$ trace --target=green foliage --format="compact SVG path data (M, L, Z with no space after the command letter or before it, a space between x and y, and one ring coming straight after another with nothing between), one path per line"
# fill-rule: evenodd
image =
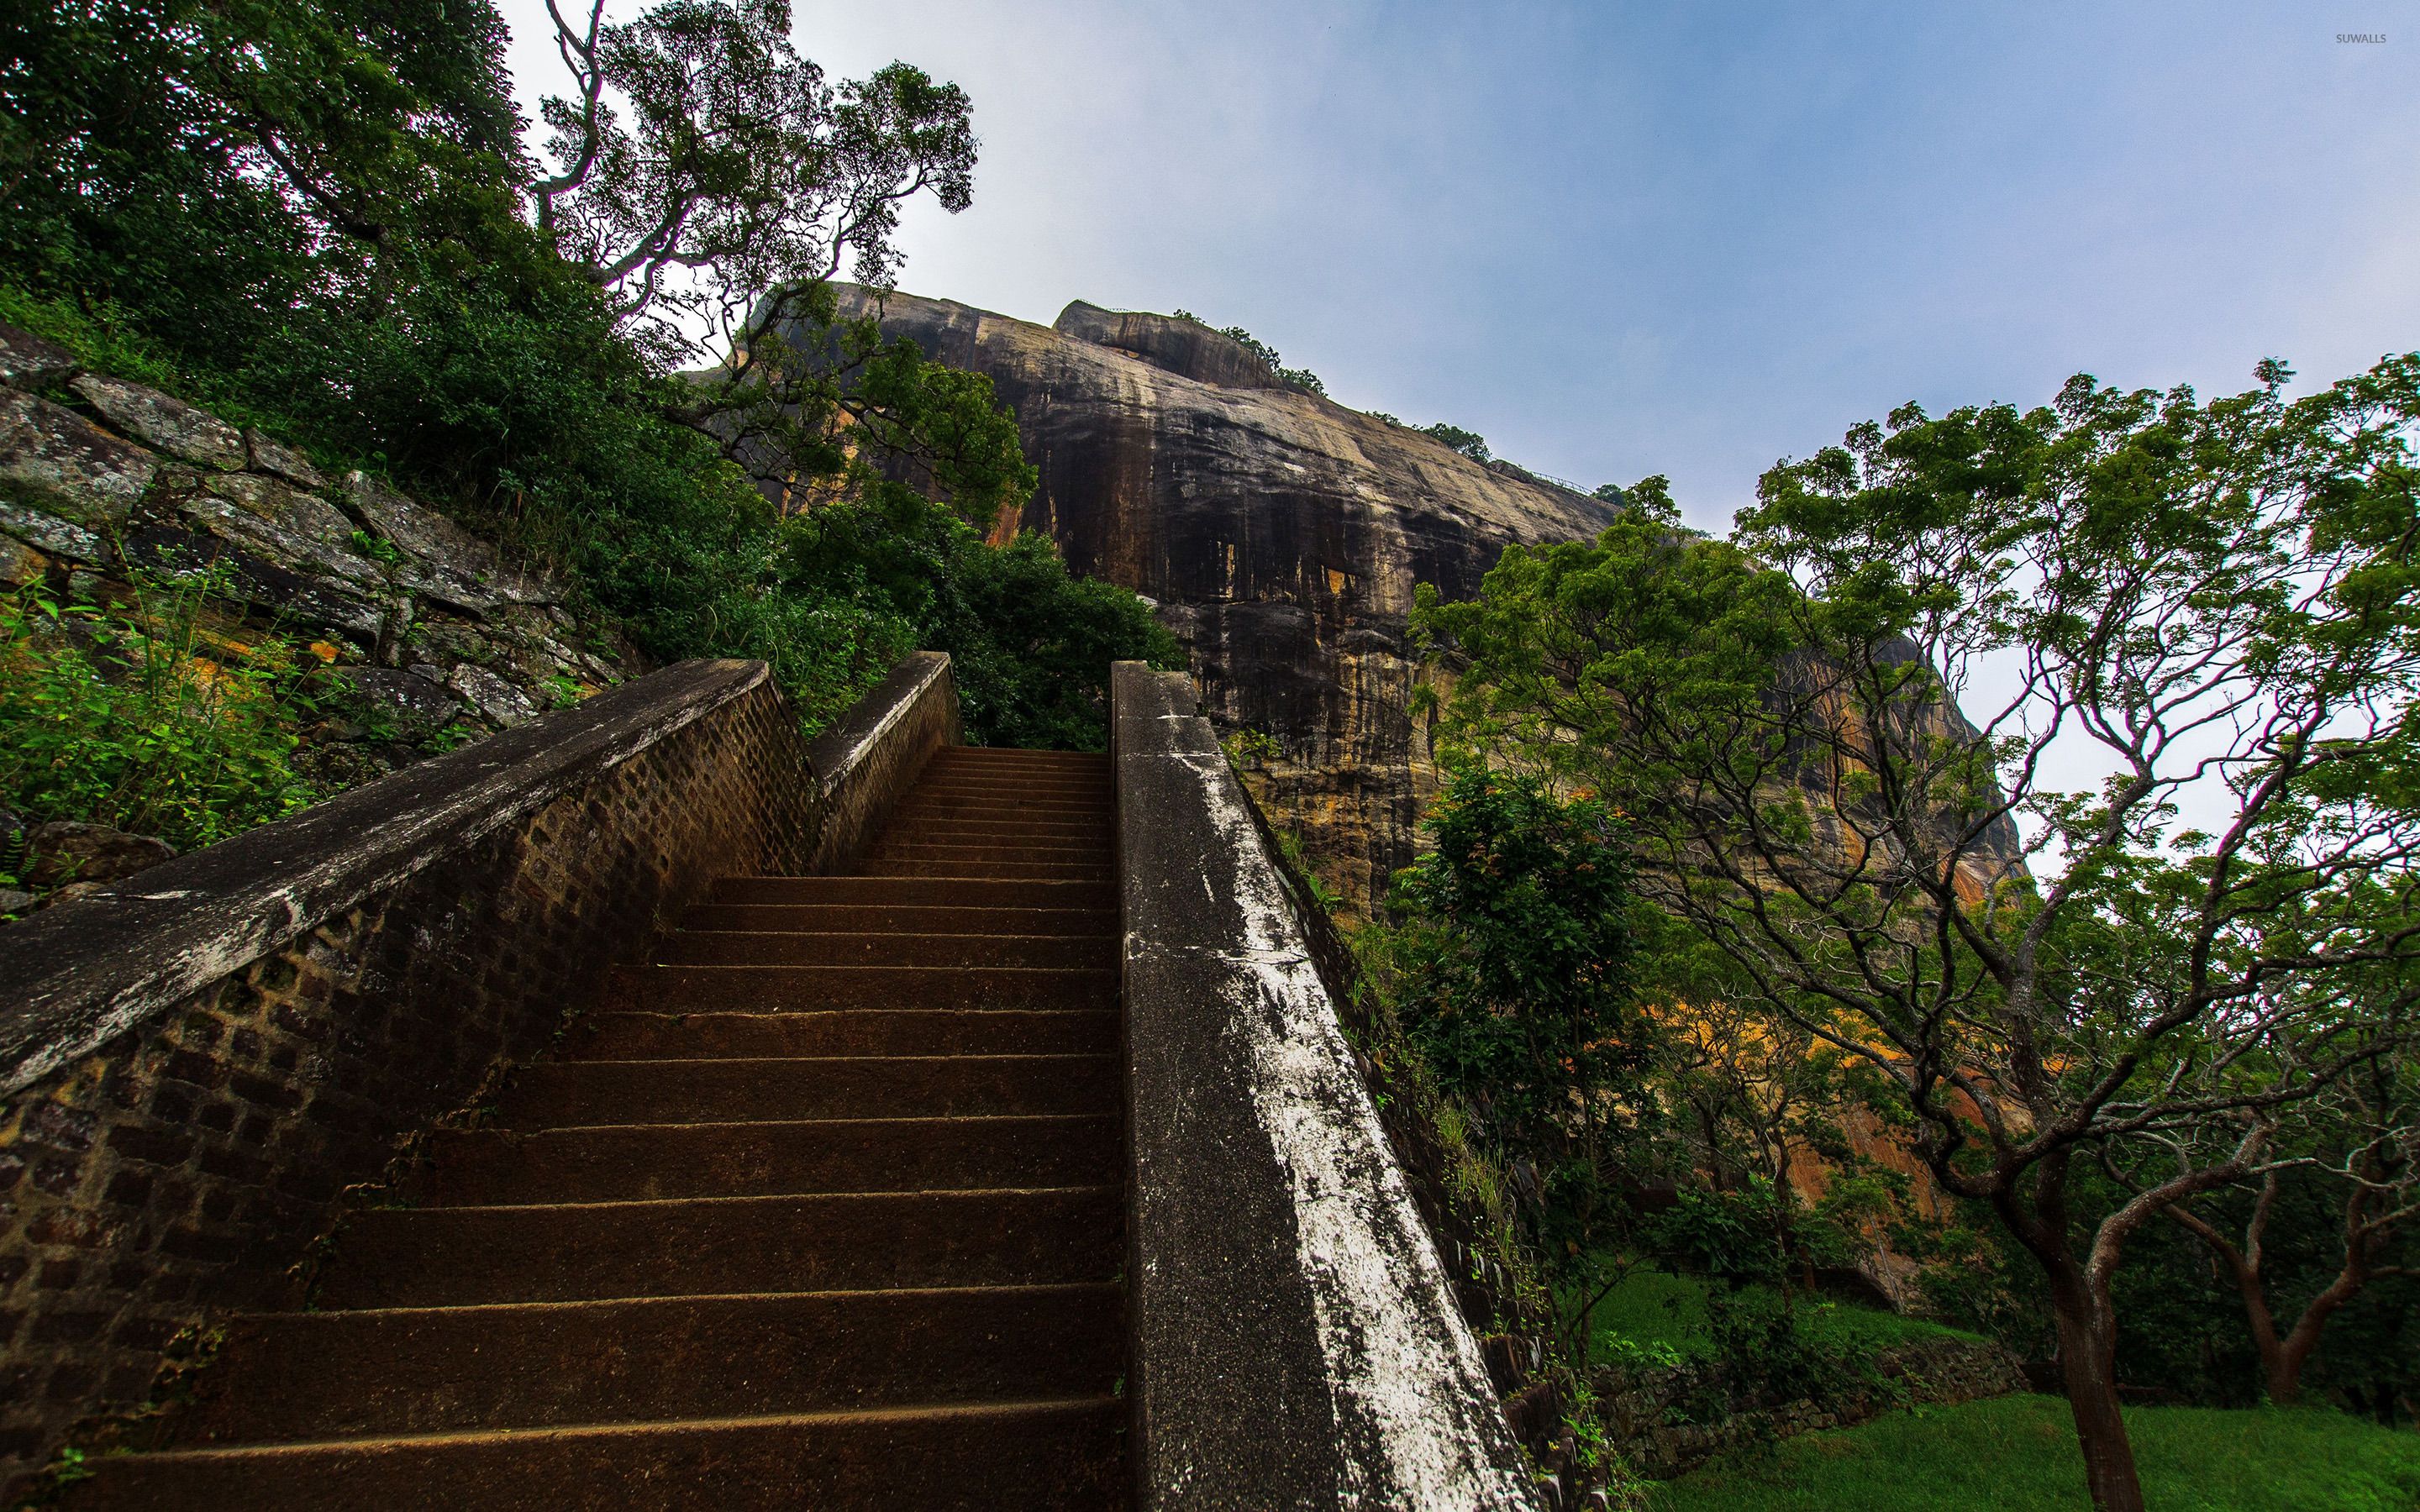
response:
M1260 360L1286 385L1315 394L1326 394L1325 383L1311 370L1285 367L1277 349L1261 341L1241 326L1213 328L1236 342ZM1174 312L1174 317L1207 326L1208 322L1202 317L1180 308Z
M0 597L0 800L30 821L83 820L163 839L180 850L205 845L302 807L315 794L291 764L299 724L317 713L320 696L307 682L287 641L270 636L242 646L204 634L199 609L207 580L172 587L144 584L134 604L121 607L54 599L37 587Z
M1113 659L1141 659L1163 669L1182 665L1175 640L1133 594L1097 581L1072 578L1047 538L1025 533L1005 547L991 547L957 515L892 487L876 503L830 505L784 521L775 599L786 605L848 604L871 617L902 650L917 645L952 654L970 739L980 744L1105 750L1108 671ZM890 658L869 660L866 672L877 676Z
M1590 1319L1600 1358L1618 1358L1627 1350L1632 1365L1652 1368L1714 1356L1715 1349L1708 1298L1721 1288L1706 1278L1641 1265L1633 1268L1599 1301ZM1848 1303L1800 1298L1796 1304L1800 1325L1810 1343L1834 1352L1853 1355L1927 1339L1980 1337L1979 1334L1929 1319ZM1737 1289L1779 1299L1776 1288L1751 1284Z
M2017 1396L1893 1413L1854 1428L1805 1435L1784 1443L1767 1465L1713 1467L1654 1488L1649 1504L1659 1512L1831 1512L1841 1507L1874 1512L1934 1512L1943 1507L1992 1508L1998 1512L2062 1512L2085 1504L2084 1478L2066 1403L2053 1396ZM2402 1512L2420 1498L2420 1435L2396 1433L2327 1411L2241 1412L2154 1407L2127 1409L2126 1423L2138 1450L2147 1502L2163 1512Z
M1135 594L1097 580L1073 578L1048 537L1027 532L1002 548L974 543L961 555L961 569L944 578L925 644L953 654L971 737L991 745L1106 751L1109 668L1116 660L1141 660L1164 671L1183 668L1184 653Z
M1236 729L1222 740L1221 746L1232 766L1239 772L1250 771L1281 758L1283 753L1281 744L1267 733L1247 727Z
M1562 1423L1573 1446L1573 1461L1594 1488L1597 1504L1615 1512L1644 1512L1652 1482L1641 1476L1615 1446L1606 1429L1605 1407L1583 1378L1573 1381Z
M1610 1088L1643 1063L1644 1050L1625 972L1632 936L1623 827L1603 802L1592 798L1559 800L1536 779L1474 767L1458 773L1422 825L1435 848L1397 877L1393 904L1412 933L1419 964L1404 1002L1405 1027L1448 1086L1478 1107L1482 1125L1527 1153L1554 1145L1575 1089Z
M1788 1226L1785 1202L1769 1181L1754 1180L1738 1191L1683 1190L1672 1208L1655 1216L1645 1236L1663 1257L1733 1290L1750 1283L1782 1284L1787 1278L1790 1255L1781 1238Z
M1592 798L1559 799L1535 779L1472 767L1457 773L1423 825L1435 848L1398 877L1391 904L1403 919L1399 1011L1406 1038L1447 1091L1468 1109L1476 1131L1511 1166L1577 1353L1586 1354L1584 1319L1593 1294L1606 1284L1599 1264L1622 1209L1614 1190L1611 1136L1622 1094L1634 1089L1648 1051L1626 970L1632 941L1629 862L1621 825L1606 805Z
M1493 456L1483 438L1477 433L1441 422L1419 429L1420 433L1431 437L1450 449L1482 464L1493 460Z
M2263 1364L2250 1334L2242 1297L2200 1241L2172 1223L2146 1227L2130 1243L2114 1288L2118 1317L2116 1356L2119 1380L2193 1404L2249 1409L2265 1396ZM1949 1323L1999 1339L2024 1358L2047 1359L2056 1345L2050 1305L2039 1270L1978 1204L1962 1204L1937 1223L1906 1223L1893 1229L1896 1249L1925 1263L1916 1277L1930 1310ZM2381 1272L2329 1324L2303 1379L2307 1396L2388 1425L2410 1427L2420 1394L2420 1241L2406 1231L2371 1259ZM2281 1330L2340 1274L2344 1253L2341 1206L2308 1173L2295 1172L2277 1195L2264 1242L2264 1272L2280 1314ZM2075 1192L2081 1222L2095 1223L2130 1194L2088 1171ZM2212 1218L2240 1233L2257 1195L2233 1192L2208 1205Z
M757 301L819 286L851 255L861 282L886 286L900 258L891 241L902 202L926 192L954 214L970 205L976 148L966 94L897 62L868 79L833 85L791 46L788 0L659 0L628 23L607 23L602 0L592 0L584 27L551 8L574 94L543 101L551 172L530 185L537 225L590 281L610 290L617 316L638 324L657 349L694 354L765 324Z
M965 205L974 147L964 95L903 65L840 85L791 52L780 0L662 0L629 23L570 32L573 99L549 105L551 177L539 178L503 73L504 23L489 0L405 8L356 0L136 0L106 6L39 0L0 23L15 68L0 72L0 158L12 192L0 209L0 316L62 341L94 366L136 378L301 442L329 466L365 466L574 582L588 613L615 621L652 656L764 656L813 726L826 720L919 643L955 652L974 730L993 740L1097 746L1106 655L1168 658L1171 645L1132 594L1073 580L1036 545L997 550L894 498L898 472L979 527L1029 493L1034 475L986 378L934 365L867 320L840 322L827 277L850 255L861 277L887 278L899 203L929 187L949 209ZM696 375L670 371L698 349L663 315L705 322L735 344L735 360ZM800 573L798 517L838 501L848 517L811 531L822 567ZM883 543L868 521L898 517L901 541Z
M1988 1202L2051 1282L2093 1446L2096 1499L2135 1503L2115 1412L2113 1276L2144 1224L2291 1157L2297 1120L2325 1115L2353 1072L2411 1040L2420 1001L2420 536L2413 533L2420 353L2288 402L2282 364L2262 363L2259 388L2203 404L2190 390L2118 392L2079 376L2048 407L1961 409L1936 420L1910 405L1807 460L1772 469L1730 543L1698 538L1642 508L1623 515L1592 545L1509 549L1473 604L1421 603L1415 623L1461 669L1443 742L1593 785L1631 814L1642 891L1727 956L1763 1011L1870 1066L1940 1187ZM2074 1184L2095 1164L2129 1190L2085 1228ZM2068 792L2050 779L2083 757L2106 765L2105 783ZM1990 686L1994 702L1958 716L1952 701Z
M1723 1365L1728 1381L1770 1402L1836 1394L1871 1373L1853 1350L1808 1328L1806 1304L1791 1286L1792 1262L1805 1253L1797 1203L1760 1179L1736 1191L1683 1190L1675 1204L1642 1227L1638 1241L1672 1266L1712 1282L1695 1296L1710 1354Z

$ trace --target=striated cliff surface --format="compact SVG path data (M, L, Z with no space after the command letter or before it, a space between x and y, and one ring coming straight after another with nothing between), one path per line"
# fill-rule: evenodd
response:
M1410 860L1416 823L1435 774L1407 708L1415 667L1404 636L1416 583L1432 582L1447 596L1467 595L1508 544L1589 539L1610 518L1610 506L1502 465L1483 466L1419 433L1285 386L1235 341L1190 321L1071 303L1054 330L950 301L845 288L844 314L879 313L886 331L913 338L929 357L989 376L1015 413L1041 482L1030 505L1000 528L1047 532L1074 568L1147 595L1188 648L1212 717L1223 729L1252 728L1277 738L1283 753L1252 778L1273 814L1296 821L1315 871L1357 902L1382 894L1390 872Z

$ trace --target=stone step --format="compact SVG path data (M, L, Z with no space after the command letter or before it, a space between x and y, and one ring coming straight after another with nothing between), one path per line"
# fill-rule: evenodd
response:
M1127 1504L1120 901L1114 882L1114 801L1105 756L952 748L938 754L854 876L727 878L645 965L621 966L551 1056L517 1072L488 1127L435 1131L390 1205L353 1211L334 1237L302 1312L235 1318L187 1399L132 1435L159 1451L101 1458L65 1504L114 1508L612 1509L1102 1508Z
M1071 1286L805 1293L369 1310L241 1317L228 1322L217 1360L177 1423L178 1443L190 1446L776 1414L1109 1395L1124 1371L1118 1286L1104 1282Z
M985 841L981 841L932 840L908 836L887 840L869 854L870 860L944 860L975 862L1041 862L1080 865L1114 865L1114 849L1108 841L1088 840Z
M374 1209L355 1213L340 1232L313 1300L319 1310L476 1305L493 1304L913 1288L1018 1286L1096 1282L1114 1278L1123 1258L1123 1196L1116 1186L1058 1189L817 1195L438 1209Z
M958 906L1101 909L1114 915L1120 903L1114 885L1094 881L1036 882L1029 880L879 878L861 876L740 877L723 879L715 889L716 903L746 904L838 904L851 906Z
M1117 933L1119 918L1113 910L1086 907L1044 908L820 903L711 903L691 906L683 914L683 927L690 930L787 931L805 933L854 932L881 934L1092 935Z
M939 816L908 818L891 825L883 836L883 843L915 841L926 842L981 843L1031 841L1064 843L1114 843L1115 830L1111 818L1106 814L1095 817L1069 818L967 817Z
M1106 763L1095 765L979 762L971 763L938 759L927 764L913 793L922 794L937 788L974 784L993 784L1014 787L1070 787L1107 791L1113 786L1112 772Z
M734 1059L771 1057L1110 1054L1118 1049L1118 1014L1107 1010L930 1010L867 1008L832 1011L594 1014L567 1032L562 1045L562 1059L578 1060Z
M907 835L958 834L976 841L990 835L1057 835L1071 839L1089 840L1113 839L1115 831L1115 812L1108 808L1050 810L1006 807L980 810L969 807L953 810L909 812L896 815L882 836L886 840Z
M1121 1063L1115 1055L1047 1055L553 1061L525 1067L501 1102L499 1127L524 1129L633 1123L789 1121L816 1119L1103 1113L1115 1110L1122 1089Z
M405 1194L421 1207L523 1206L541 1201L576 1203L814 1194L1104 1186L1123 1180L1119 1118L1113 1114L577 1126L537 1131L440 1131L429 1138L427 1162Z
M1037 820L1068 823L1107 823L1114 819L1116 806L1109 795L1066 796L985 793L965 794L931 794L904 802L893 813L891 824L921 823L932 820Z
M1094 864L1041 862L933 860L893 860L876 858L863 862L862 871L871 876L924 876L1003 880L1110 881L1114 873L1108 860Z
M986 764L1000 762L1050 763L1105 767L1110 758L1102 752L967 745L943 748L930 759L935 762L958 761Z
M978 833L958 824L933 822L893 825L873 847L878 852L904 844L966 844L970 847L1052 847L1056 849L1079 849L1083 852L1107 852L1116 845L1116 831L1105 821L1098 827L1081 832L1034 832L1031 830L989 830Z
M671 1012L827 1011L870 1007L948 1009L1114 1008L1120 979L1115 971L1007 967L656 965L614 968L601 1007L611 1010Z
M945 779L926 784L917 791L916 804L988 803L1008 807L1041 806L1112 808L1114 798L1108 784L1076 780L969 778L962 779Z
M1112 970L1120 960L1120 942L1114 934L1093 935L886 934L768 931L678 932L658 947L658 964L678 965L775 965L1068 968Z
M149 1512L460 1512L466 1508L566 1512L767 1512L776 1509L917 1508L921 1512L1094 1512L1126 1504L1122 1440L1125 1403L1104 1396L1063 1401L1024 1402L298 1443L102 1458L74 1501L76 1506Z
M939 775L962 772L1037 772L1079 776L1105 782L1110 779L1111 768L1108 756L1096 753L1006 753L977 748L963 748L937 752L925 764L919 781L931 781Z

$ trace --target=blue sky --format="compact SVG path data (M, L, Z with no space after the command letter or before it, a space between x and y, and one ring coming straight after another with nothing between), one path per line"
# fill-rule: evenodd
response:
M1802 455L1900 402L2039 401L2078 369L2121 383L2240 389L2265 354L2321 381L2420 344L2420 5L1556 6L798 0L798 45L837 75L907 59L970 90L984 147L973 209L909 215L902 286L1047 323L1070 298L1238 322L1322 377L1342 403L1480 430L1501 455L1586 484L1668 472L1690 518L1719 530L1777 455ZM525 94L551 56L516 45ZM544 20L535 0L506 0L517 29ZM2337 33L2385 34L2383 44L2338 43Z

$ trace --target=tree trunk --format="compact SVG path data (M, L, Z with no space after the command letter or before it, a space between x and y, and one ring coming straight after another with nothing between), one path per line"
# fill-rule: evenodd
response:
M2317 1347L2326 1324L2333 1315L2362 1290L2366 1279L2364 1256L2357 1245L2337 1275L2307 1306L2288 1335L2275 1348L2273 1358L2263 1358L2268 1368L2270 1399L2275 1406L2292 1406L2299 1396L2301 1372Z
M2301 1369L2307 1353L2289 1354L2282 1348L2266 1352L2264 1362L2269 1403L2273 1406L2286 1407L2296 1405L2299 1397L2299 1380Z
M2300 1357L2288 1361L2265 1294L2265 1282L2259 1273L2229 1247L2215 1251L2235 1282L2245 1309L2248 1329L2261 1364L2270 1402L2279 1406L2291 1405L2299 1391Z
M2064 1382L2081 1444L2092 1504L2099 1512L2145 1512L2134 1455L2121 1416L2115 1375L2115 1319L2105 1297L2097 1296L2079 1267L2071 1263L2052 1267L2051 1288Z

